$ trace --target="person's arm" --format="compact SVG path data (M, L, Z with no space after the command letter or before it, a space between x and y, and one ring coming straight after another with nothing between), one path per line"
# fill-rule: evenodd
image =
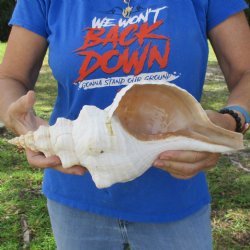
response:
M47 42L45 38L26 29L17 26L13 26L8 42L7 49L0 68L0 118L8 128L18 134L24 134L31 130L35 130L41 125L47 124L47 122L36 116L33 111L33 106L35 102L35 95L33 90L47 49ZM80 166L75 166L67 169L63 169L59 158L55 156L50 157L46 157L39 152L34 152L30 150L26 150L27 158L29 163L34 166L42 168L51 167L65 173L76 174L83 174L85 170Z
M240 13L232 16L209 31L209 37L225 77L230 93L227 103L228 106L237 105L242 107L250 113L250 30L245 16L243 12ZM190 178L198 173L199 171L211 168L216 164L219 157L218 154L203 152L181 151L166 151L160 154L154 165L168 172L175 177L183 179ZM209 118L216 124L230 130L235 130L236 124L234 118L227 114L221 114L217 112L208 111ZM245 122L244 118L240 112L239 115L244 123Z
M12 31L10 35L5 54L1 65L0 66L0 91L1 95L0 102L0 119L3 120L6 126L14 130L17 134L26 133L26 129L19 124L14 123L12 120L11 113L8 112L12 103L16 101L22 96L26 94L28 90L33 90L47 48L47 42L44 38L20 27L13 27Z
M226 21L220 25L216 27L209 32L209 36L210 40L215 52L220 66L225 77L226 82L230 93L226 106L240 106L244 108L250 114L250 30L243 11L231 17ZM241 113L236 111L239 115L244 124L245 120ZM223 115L229 117L235 123L230 115Z

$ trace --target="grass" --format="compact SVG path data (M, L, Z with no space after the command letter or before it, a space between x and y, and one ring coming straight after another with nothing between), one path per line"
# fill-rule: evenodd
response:
M208 43L209 47L209 51L208 64L211 65L217 65L217 59L212 47L210 43L211 42Z
M6 47L6 43L4 43L0 42L0 61L1 63Z
M0 168L0 232L0 250L30 249L35 250L39 249L52 250L56 249L54 240L52 234L46 206L46 201L44 197L41 193L41 186L43 174L42 170L33 169L28 165L23 151L15 148L8 144L6 140L14 137L10 132L4 131L0 136L0 159L1 163ZM46 59L41 72L36 86L37 100L35 108L38 115L46 120L49 118L57 92L56 83L52 76L47 64ZM31 232L32 240L28 246L23 244L23 234L21 224L21 217L26 220ZM0 62L2 57L5 46L5 44L0 44Z
M14 136L9 131L3 131L0 135L0 213L0 250L11 250L24 248L33 250L42 249L55 250L55 245L46 208L46 200L40 192L43 174L41 170L33 169L29 166L24 156L24 152L8 144L6 140ZM250 250L250 175L232 165L231 161L227 156L223 156L218 163L216 168L208 172L209 187L213 198L212 207L213 237L214 235L214 249L219 250L239 250L241 249ZM48 67L47 62L44 63L36 88L37 92L37 102L35 108L38 115L45 119L49 118L57 91L55 82ZM224 105L227 94L227 89L222 80L211 79L205 84L202 103L205 108L212 109L218 109ZM23 243L23 234L21 224L22 217L26 220L32 237L31 243L26 247ZM213 66L216 64L216 57L210 52L209 60L209 64ZM0 61L5 48L5 44L0 44ZM250 139L249 133L246 138Z

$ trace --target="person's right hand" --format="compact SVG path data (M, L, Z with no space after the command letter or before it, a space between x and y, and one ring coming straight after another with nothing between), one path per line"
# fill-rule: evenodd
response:
M29 91L28 93L17 100L10 105L7 111L7 121L6 123L8 128L9 128L18 135L25 134L29 131L33 131L37 129L40 125L47 125L47 122L40 118L36 116L34 112L33 107L35 103L35 95L34 91Z
M46 121L36 116L34 112L33 107L35 103L35 95L34 91L29 91L28 93L20 98L16 101L11 104L7 111L7 121L6 125L13 131L18 135L25 134L29 131L33 131L37 129L41 125L49 125ZM86 172L86 168L79 166L73 166L69 168L62 168L60 158L56 156L45 157L43 153L39 152L35 152L28 149L26 150L27 159L30 165L39 168L47 168L49 167L55 169L64 173L71 174L82 175Z

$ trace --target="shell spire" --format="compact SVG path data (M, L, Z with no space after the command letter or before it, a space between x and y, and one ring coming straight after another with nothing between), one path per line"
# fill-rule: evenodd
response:
M24 135L19 136L12 139L8 141L9 143L25 149L30 149L33 151L38 152L42 152L44 153L46 157L53 155L53 150L51 146L50 139L49 127L45 126L41 126L35 131L30 131Z

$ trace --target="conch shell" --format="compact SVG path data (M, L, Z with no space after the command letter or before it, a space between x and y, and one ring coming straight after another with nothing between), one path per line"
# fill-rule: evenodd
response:
M62 118L58 118L55 124L49 127L41 126L37 130L13 139L8 142L19 146L42 152L47 156L56 155L61 158L62 166L66 168L75 165L85 166L89 171L95 183L98 188L108 187L115 183L132 180L141 175L148 169L160 153L167 150L189 150L213 152L225 152L243 149L243 138L242 134L229 131L217 126L210 121L200 104L186 91L172 84L160 82L156 83L143 82L125 86L116 96L112 104L103 110L96 107L87 105L83 107L77 119L73 121Z

